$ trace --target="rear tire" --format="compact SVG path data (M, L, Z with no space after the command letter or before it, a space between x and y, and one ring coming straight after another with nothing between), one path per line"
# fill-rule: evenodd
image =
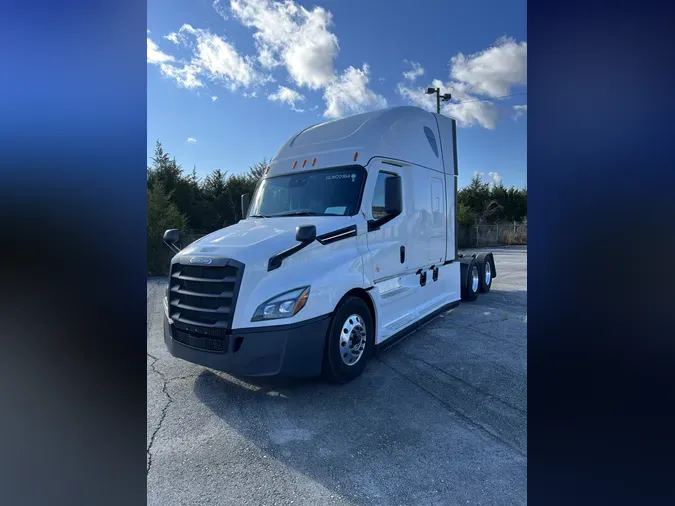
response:
M343 384L350 382L361 374L365 368L374 348L374 329L373 318L367 304L360 298L350 296L341 301L334 313L327 335L324 363L324 377L331 382Z
M488 293L491 288L493 277L493 272L494 272L489 256L480 265L479 273L480 277L480 293Z
M462 286L462 299L468 301L474 301L477 299L480 287L480 271L476 262L469 265L467 278Z

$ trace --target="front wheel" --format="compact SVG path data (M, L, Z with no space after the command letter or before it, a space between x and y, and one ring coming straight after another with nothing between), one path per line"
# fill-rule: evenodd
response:
M339 304L333 316L327 337L324 367L324 374L330 381L338 383L346 383L358 377L364 370L371 355L374 344L374 328L373 319L368 305L361 299L357 297L348 297Z

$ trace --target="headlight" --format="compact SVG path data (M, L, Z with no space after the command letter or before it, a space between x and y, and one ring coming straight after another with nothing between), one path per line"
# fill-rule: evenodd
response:
M261 304L256 310L251 321L259 321L284 318L290 318L299 312L306 304L310 291L310 287L301 287L281 294Z

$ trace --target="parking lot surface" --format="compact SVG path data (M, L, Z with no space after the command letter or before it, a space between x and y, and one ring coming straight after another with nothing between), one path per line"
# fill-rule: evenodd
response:
M149 280L147 288L148 333L147 352L147 467L148 505L396 505L525 504L527 475L527 392L527 303L526 280L527 254L525 248L494 249L498 275L490 293L440 316L372 360L361 377L346 385L337 386L314 380L236 378L173 358L165 349L162 331L164 280Z

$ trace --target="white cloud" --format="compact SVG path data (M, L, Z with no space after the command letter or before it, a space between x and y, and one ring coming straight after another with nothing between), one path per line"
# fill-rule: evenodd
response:
M153 64L157 64L176 61L173 57L161 51L155 43L148 37L147 40L147 62Z
M369 66L365 63L361 69L351 67L347 68L344 73L340 77L333 80L330 84L325 87L324 98L327 107L324 116L331 118L338 118L343 116L348 113L357 113L362 112L368 108L382 108L388 106L385 98L375 93L367 87L369 80Z
M197 142L195 138L193 137L189 137L187 140L188 143L195 143Z
M441 103L441 112L457 120L459 126L466 127L478 125L488 129L495 129L498 116L497 106L489 102L471 101L464 103ZM425 95L425 88L411 88L400 82L397 89L400 96L413 104L432 112L436 112L436 95ZM450 92L454 100L475 100L466 93L461 85L450 83L443 83L434 79L432 86L441 88L444 93Z
M464 103L441 102L441 112L457 120L459 126L466 127L478 125L488 129L495 129L498 116L497 106L489 102L480 102L466 92L461 83L443 83L438 80L434 80L431 85L436 88L441 88L444 93L451 93L453 100L468 101ZM403 83L399 83L397 90L400 96L413 104L432 112L436 112L436 95L425 95L425 88L411 88Z
M229 18L227 9L221 5L221 0L214 0L212 5L215 10L226 20L230 19Z
M240 55L232 43L206 30L196 29L186 23L177 31L163 37L176 45L191 49L191 57L185 60L176 58L160 51L156 44L148 39L148 62L159 64L162 74L175 80L179 86L190 88L203 87L207 80L225 85L232 91L242 87L246 98L256 98L256 93L247 90L274 81L268 70L280 67L288 73L288 80L299 87L322 91L326 106L325 117L338 117L350 112L360 112L371 107L386 107L386 99L367 88L370 78L367 63L361 68L349 67L341 73L334 68L334 61L339 51L338 38L330 31L333 23L331 12L319 7L306 8L291 0L229 0L229 9L224 0L213 0L213 7L224 19L230 16L252 30L257 53L254 57ZM289 91L305 99L299 92L280 86L277 91L268 95L289 104L294 110L302 100L290 96ZM413 63L414 72L419 74L421 67Z
M485 50L467 57L460 53L455 56L450 60L451 68L450 78L468 84L472 92L493 97L508 95L512 86L527 84L527 42L516 43L513 38L501 38L491 47Z
M496 185L500 184L503 180L502 176L497 172L489 172L488 174L491 179L492 179L494 184Z
M429 95L424 95L424 88L411 88L400 82L397 87L397 91L400 96L413 104L426 110L435 112L436 106L435 98Z
M192 63L200 67L203 73L214 81L220 81L226 84L233 90L240 86L247 87L251 86L255 80L262 79L253 67L249 57L243 57L238 54L234 46L222 38L206 30L196 29L186 23L179 31L183 35L188 34L195 37L196 45L192 44L193 54ZM186 45L190 45L190 41L185 41Z
M450 60L450 81L446 82L436 79L432 81L432 86L452 95L452 102L442 103L441 112L456 119L459 126L466 127L478 125L488 129L495 129L499 115L494 102L479 97L488 97L495 98L510 94L513 86L526 85L527 57L527 42L517 43L511 38L501 38L492 47L467 57L460 53ZM399 95L406 100L427 110L436 112L436 96L424 94L424 88L413 87L412 83L403 82L398 84L397 90ZM415 66L412 71L403 74L406 80L412 81Z
M299 112L305 111L296 107L296 102L303 102L307 99L303 95L296 91L289 88L283 86L279 86L277 92L272 94L268 95L268 99L272 101L276 101L290 105L293 110Z
M338 117L348 111L361 112L365 107L386 105L386 100L364 86L369 82L367 65L361 70L350 67L340 75L333 66L339 51L338 38L330 31L333 23L331 12L319 7L306 8L291 0L281 2L270 0L230 0L229 13L245 26L252 29L257 51L257 62L262 68L269 69L280 67L285 69L290 79L296 86L313 90L322 90L327 107L325 115L329 117ZM223 0L215 0L213 5L217 12L226 17Z
M467 127L479 125L487 129L495 129L499 115L496 105L490 102L481 102L475 101L473 102L455 104L451 103L442 107L442 113L456 119L458 126Z
M219 98L216 96L212 96L210 97L213 102L214 102Z
M172 42L177 45L178 44L180 43L179 36L179 34L174 32L164 36L164 38Z
M231 13L245 26L255 30L254 37L258 51L258 61L265 67L270 68L283 64L295 84L317 90L330 82L334 76L333 61L339 50L337 37L328 30L332 23L332 14L321 7L315 7L310 10L298 5L292 0L287 0L283 3L270 0L230 0ZM223 10L216 7L217 2L213 5L219 13Z
M477 176L481 178L484 177L484 172L473 171L473 177L475 177Z
M275 67L282 65L275 57L274 53L270 50L265 48L260 48L259 53L257 58L260 65L267 69L271 69Z
M403 73L403 77L407 80L414 82L416 79L424 74L424 68L417 62L409 61L404 59L404 63L412 65L412 69Z
M196 88L204 85L198 77L200 70L198 66L191 64L180 65L174 57L163 52L159 49L156 43L147 37L147 62L159 66L161 74L167 77L174 79L179 87L190 88Z
M161 63L160 68L161 73L166 76L174 79L179 87L188 88L194 88L203 87L203 82L198 78L201 71L201 67L191 64L187 64L179 68L175 66Z
M250 93L246 92L244 92L243 95L245 98L255 98L257 97L257 93L258 92L254 91Z
M193 88L202 87L204 78L223 84L233 91L240 87L248 88L269 81L268 77L260 75L254 68L250 58L240 56L232 44L207 30L196 29L185 23L178 32L170 34L164 37L176 44L183 45L190 49L192 54L189 62L181 61L159 50L158 45L148 38L148 62L159 65L162 74L175 80L179 87Z
M527 105L515 105L514 107L513 105L514 113L514 120L516 120L520 117L524 116L527 112Z

